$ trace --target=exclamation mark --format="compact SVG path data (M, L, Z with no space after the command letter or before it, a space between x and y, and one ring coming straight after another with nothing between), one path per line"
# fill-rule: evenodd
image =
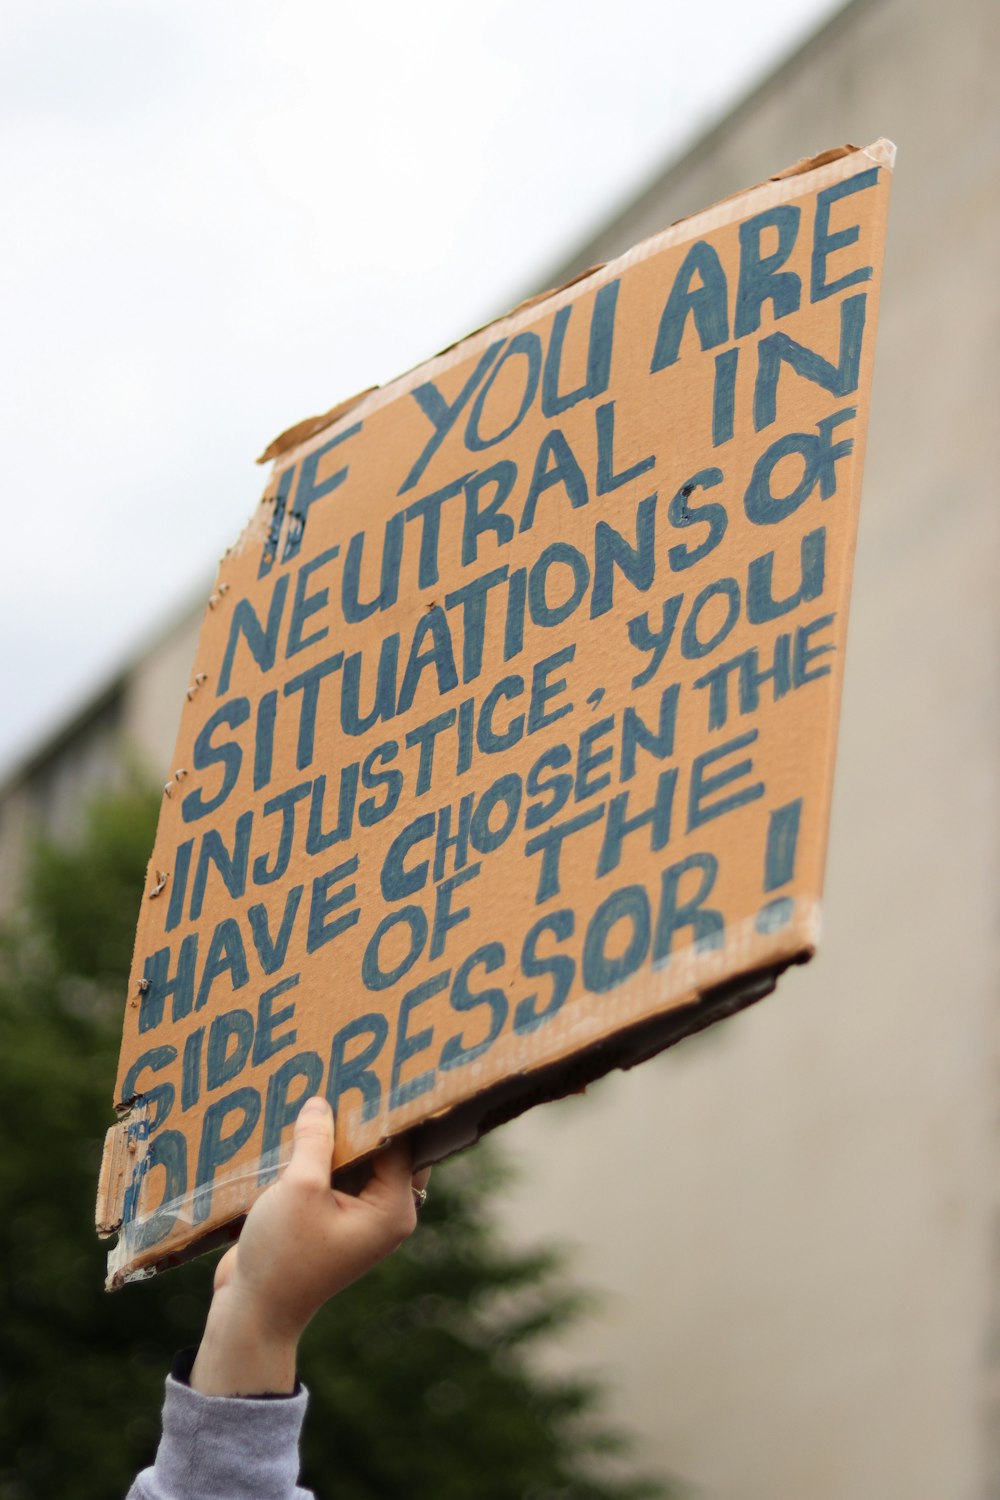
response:
M802 798L771 812L766 843L763 886L765 892L774 891L793 880L802 805ZM755 923L757 931L764 935L775 933L789 924L794 911L794 899L789 896L778 896L766 903L757 913Z

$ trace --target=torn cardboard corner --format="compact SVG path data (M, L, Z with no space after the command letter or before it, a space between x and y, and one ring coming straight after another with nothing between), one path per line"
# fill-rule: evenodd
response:
M893 147L833 150L667 229L615 261L515 311L395 381L291 429L269 449L275 465L256 520L224 561L206 613L175 752L176 773L162 807L138 929L115 1097L124 1117L105 1143L98 1228L120 1234L109 1264L111 1285L166 1267L231 1234L288 1155L292 1122L307 1095L323 1091L337 1110L336 1172L342 1179L394 1136L410 1135L418 1162L439 1160L520 1111L641 1060L762 997L782 970L815 950Z
M340 402L324 414L302 420L280 434L270 443L257 460L257 464L264 464L275 460L288 450L300 445L319 432L330 426L356 406L378 387L370 387Z

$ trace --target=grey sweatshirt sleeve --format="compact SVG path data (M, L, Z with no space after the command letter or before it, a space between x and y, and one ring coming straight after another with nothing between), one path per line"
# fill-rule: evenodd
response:
M304 1390L286 1399L256 1399L204 1396L172 1377L167 1377L162 1436L154 1465L138 1475L125 1500L314 1500L310 1493L296 1486L299 1464L298 1441L308 1399Z

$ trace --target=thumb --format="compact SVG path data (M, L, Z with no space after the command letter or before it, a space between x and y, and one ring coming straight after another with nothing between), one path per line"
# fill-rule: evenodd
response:
M308 1182L330 1187L334 1141L334 1117L330 1105L323 1096L315 1095L305 1101L295 1122L292 1154L286 1174L300 1182Z

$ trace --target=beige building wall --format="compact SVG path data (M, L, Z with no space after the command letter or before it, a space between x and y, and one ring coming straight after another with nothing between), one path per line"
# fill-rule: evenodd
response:
M0 919L14 912L23 887L33 842L40 836L70 841L80 833L86 806L93 795L122 785L132 773L160 782L168 776L184 695L188 685L209 584L207 580L187 604L172 617L99 690L9 772L0 786Z
M1000 97L992 70L1000 53L1000 10L994 0L858 0L553 278L608 258L660 227L819 148L889 135L899 146L878 348L820 956L808 969L789 973L763 1004L636 1071L507 1128L504 1143L523 1164L522 1186L507 1199L504 1222L513 1232L574 1242L580 1276L609 1292L604 1318L560 1357L610 1363L617 1379L619 1408L636 1422L648 1454L714 1500L970 1500L998 1495L997 1233L998 773L997 633L1000 622L1000 417Z
M501 1140L521 1172L499 1209L505 1230L525 1241L559 1239L574 1248L577 1275L605 1294L603 1312L548 1358L610 1370L618 1412L639 1432L643 1456L686 1480L704 1500L980 1500L1000 1496L1000 1454L989 1436L1000 1414L997 1084L997 746L998 334L1000 330L1000 104L990 70L1000 51L996 0L857 0L544 284L560 281L674 220L828 145L891 136L900 147L892 208L821 953L808 969L787 974L763 1004L635 1071L506 1127ZM121 776L123 748L156 776L166 776L201 605L170 627L0 790L0 910L15 900L22 852L31 827L71 834L83 792ZM684 58L665 68L664 88L682 86Z

